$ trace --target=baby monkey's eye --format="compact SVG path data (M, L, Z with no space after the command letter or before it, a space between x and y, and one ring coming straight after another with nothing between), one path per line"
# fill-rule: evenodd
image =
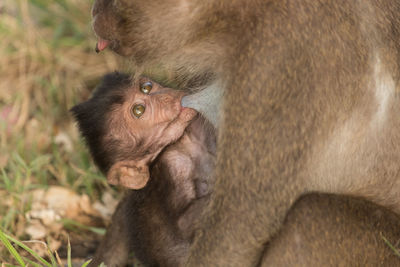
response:
M149 94L152 89L153 85L152 86L152 82L148 81L149 82L145 82L140 85L140 89L142 93L147 94Z
M138 104L133 106L132 111L133 115L137 118L140 118L143 114L145 111L145 106L141 104Z

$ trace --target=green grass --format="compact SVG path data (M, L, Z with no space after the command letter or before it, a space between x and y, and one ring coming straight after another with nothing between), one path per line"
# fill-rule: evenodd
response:
M50 251L50 249L47 249L49 261L45 260L44 258L40 256L33 250L23 243L14 238L10 236L5 234L0 230L0 240L5 246L11 255L16 261L20 266L25 266L28 264L35 266L44 266L51 267L64 266L56 253ZM30 254L36 261L33 261L25 257L21 256L11 243L12 242L14 243ZM67 266L72 267L72 259L70 242L68 240L68 247ZM90 263L90 259L82 264L82 267L86 266ZM9 264L5 264L6 266Z
M121 63L118 57L107 51L100 55L94 54L95 38L90 27L90 15L91 1L72 0L1 0L0 5L0 69L0 199L0 263L55 266L58 262L53 251L49 253L44 260L29 252L27 245L16 240L26 240L30 238L25 232L27 221L26 215L31 209L31 192L36 189L57 185L70 189L81 194L86 194L93 200L98 199L104 190L110 190L104 179L94 166L79 136L68 110L77 103L88 97L102 75L120 68ZM26 258L26 253L21 253L28 251L33 258Z

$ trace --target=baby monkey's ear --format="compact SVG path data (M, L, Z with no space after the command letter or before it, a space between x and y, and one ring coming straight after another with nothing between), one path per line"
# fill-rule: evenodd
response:
M130 189L142 189L147 183L150 177L148 165L143 161L119 161L113 165L110 169L107 174L107 179L110 184L115 185L121 185Z

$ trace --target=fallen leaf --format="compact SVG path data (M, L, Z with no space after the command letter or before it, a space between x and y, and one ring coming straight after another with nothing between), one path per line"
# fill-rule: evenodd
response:
M29 225L30 226L26 227L25 232L33 239L41 239L47 236L47 231L46 229L39 220L32 220Z

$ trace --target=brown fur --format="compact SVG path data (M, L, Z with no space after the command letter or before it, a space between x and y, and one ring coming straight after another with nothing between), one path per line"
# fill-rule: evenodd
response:
M384 239L390 242L395 248L399 248L400 236L400 217L388 210L361 199L330 195L323 195L313 194L301 198L291 209L282 228L267 248L260 266L288 266L292 267L329 266L371 266L400 266L400 258L389 246Z
M137 191L130 190L120 203L113 217L112 224L96 253L90 266L97 266L104 261L108 266L124 266L132 253L147 266L177 266L183 263L188 253L196 223L201 217L213 187L214 178L211 174L214 169L216 142L212 129L202 118L197 117L189 126L179 141L167 147L161 154L151 167L151 180L143 190ZM282 230L266 250L263 263L273 262L275 266L314 266L328 263L334 266L343 265L354 266L363 263L374 265L392 266L399 261L384 243L379 233L396 242L400 237L400 219L386 210L361 200L340 197L313 195L300 200L291 210ZM152 150L150 140L143 140L140 146L130 143L130 134L139 129L123 128L121 124L130 126L130 115L127 120L118 110L127 105L132 105L138 98L132 98L135 89L126 75L115 73L107 75L90 100L72 109L93 155L100 153L102 159L125 161L128 156L134 157L140 150ZM98 143L93 139L103 140L105 136L109 137L118 128L119 141L129 145L101 149L106 143ZM149 137L152 126L148 129L142 128L135 134ZM95 162L103 169L113 165L99 159ZM155 83L153 90L158 91Z
M193 224L197 221L211 191L213 180L212 175L215 165L216 139L213 127L209 124L193 110L182 108L180 104L181 93L161 86L143 77L133 83L127 74L113 73L105 76L89 100L76 106L71 110L77 121L80 130L88 145L96 164L108 177L108 182L114 182L112 172L117 170L122 174L116 182L127 187L127 181L137 181L142 174L128 169L138 167L149 168L150 183L142 190L131 190L118 207L113 218L113 223L90 265L95 267L103 261L109 266L123 266L132 252L144 263L149 266L165 265L170 266L177 266L187 254L194 228ZM133 108L140 104L145 108L138 118Z
M282 228L269 244L260 266L385 266L390 267L400 265L400 258L385 242L384 237L397 249L400 241L400 217L388 210L363 200L340 196L312 194L304 197L297 201L290 211ZM118 208L113 217L112 223L90 266L97 266L104 261L109 267L124 266L128 261L128 256L131 252L147 266L178 266L185 260L191 241L190 236L194 229L193 222L199 219L201 213L205 206L205 198L194 200L192 204L194 217L188 218L189 228L184 230L177 228L177 214L167 206L161 205L160 186L165 193L169 191L162 180L157 180L156 184L151 184L145 192L131 191L120 203ZM183 190L181 191L174 191L178 196Z
M232 1L138 0L96 0L94 28L100 37L113 39L115 51L132 58L141 69L160 67L169 71L182 87L203 79L204 86L217 80L226 91L222 109L222 121L219 131L215 190L202 228L193 247L187 266L253 266L259 262L265 245L279 228L289 208L302 194L312 191L343 193L363 196L400 212L400 116L400 109L398 104L400 48L400 3L395 0L344 1L318 0L288 1L236 0ZM106 10L99 8L105 3L109 3ZM101 23L103 17L109 23Z
M210 174L214 168L215 154L215 138L212 133L204 131L209 128L202 118L197 117L190 125L180 140L165 149L151 167L150 172L151 178L147 186L141 190L130 190L120 203L112 219L112 224L107 231L106 235L96 253L90 266L98 266L102 261L108 266L124 266L128 260L129 253L133 253L145 266L177 266L184 261L189 249L195 225L209 198L213 182L212 176Z

